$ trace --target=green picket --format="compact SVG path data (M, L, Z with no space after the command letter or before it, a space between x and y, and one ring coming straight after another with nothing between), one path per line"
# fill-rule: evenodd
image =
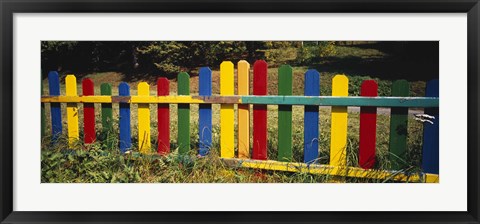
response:
M110 103L102 103L101 106L102 128L102 136L105 140L106 138L106 144L108 148L108 149L112 149L113 147L114 142L112 136L113 138L113 121L112 104ZM106 83L102 83L101 86L101 95L105 95L109 96L112 95L112 89L110 84Z
M283 161L287 162L292 161L293 154L292 151L292 105L279 105L278 108L278 161ZM282 65L278 70L278 95L292 95L292 67L288 65Z
M408 126L408 107L391 107L390 129L389 146L390 151L390 155L391 169L396 170L402 169L406 159L407 130ZM409 83L405 80L398 80L394 82L393 81L391 95L394 96L409 97Z
M178 145L180 154L185 154L189 152L190 148L190 104L178 104ZM188 73L182 72L178 76L178 95L190 95L189 81L189 77Z

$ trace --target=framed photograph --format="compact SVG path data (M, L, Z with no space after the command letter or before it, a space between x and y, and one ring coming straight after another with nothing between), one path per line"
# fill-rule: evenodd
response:
M478 124L478 101L479 5L477 0L457 1L313 1L162 1L2 1L1 76L2 89L1 132L0 223L139 223L200 223L223 222L248 223L283 223L430 222L479 223Z

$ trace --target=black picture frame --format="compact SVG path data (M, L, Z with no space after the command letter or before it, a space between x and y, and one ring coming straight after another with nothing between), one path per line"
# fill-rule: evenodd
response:
M480 161L478 150L479 137L478 133L479 91L479 18L480 6L478 0L338 0L304 0L300 1L290 0L142 0L72 0L0 0L1 16L2 23L0 28L2 56L0 62L1 73L0 78L1 87L0 136L1 147L0 152L0 220L4 223L119 223L203 223L224 222L247 223L315 223L319 222L353 223L386 222L409 223L413 222L479 223L479 172L478 161ZM468 153L468 212L462 212L212 212L25 212L13 211L13 139L13 98L13 13L82 13L80 12L99 13L124 13L129 12L142 13L165 12L209 12L213 13L224 12L245 12L256 13L293 12L297 13L316 12L395 13L411 13L415 12L438 13L468 13Z

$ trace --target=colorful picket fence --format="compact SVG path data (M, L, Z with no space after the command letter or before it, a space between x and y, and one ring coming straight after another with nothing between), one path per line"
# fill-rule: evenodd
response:
M267 63L261 59L253 64L253 95L249 94L250 64L242 60L237 63L237 81L238 96L234 92L234 63L227 61L220 64L220 95L212 95L212 72L207 66L199 70L199 96L190 96L189 75L183 72L178 75L178 95L170 95L169 82L167 78L159 78L157 82L157 96L150 96L150 86L145 82L138 83L137 95L131 95L129 85L123 81L118 87L119 96L112 96L112 86L107 83L101 84L101 95L94 95L94 83L88 77L82 81L82 96L77 96L77 81L75 75L67 75L65 79L66 95L60 95L60 80L57 72L50 72L48 76L49 96L42 96L42 134L45 133L45 103L50 103L52 140L62 134L62 120L60 103L67 103L67 120L69 144L79 141L78 103L83 103L83 142L88 145L96 140L94 103L101 103L102 131L110 134L113 127L112 103L119 103L118 135L120 151L125 152L132 147L131 124L131 104L138 104L138 150L143 153L151 151L150 104L158 104L158 121L157 152L162 155L170 153L170 119L169 104L178 104L178 149L180 154L190 153L190 104L199 104L199 137L198 154L204 156L209 152L212 142L212 104L220 104L220 156L229 165L271 170L302 172L350 177L385 179L408 181L439 182L439 121L438 110L439 102L438 79L427 82L426 97L409 97L409 83L402 79L393 83L391 97L377 97L378 86L374 80L367 80L362 83L360 96L348 96L348 78L343 75L336 75L332 81L332 96L320 96L320 74L315 70L308 70L305 74L304 96L292 96L293 70L287 64L278 69L278 96L267 95ZM422 162L423 174L405 174L397 171L403 168L400 161L405 159L407 147L408 108L425 108L425 113L434 117L434 122L424 122ZM374 170L376 150L376 129L377 107L391 107L390 138L391 170ZM346 158L348 106L360 106L359 167L348 167ZM331 106L331 129L330 164L318 164L319 106ZM292 162L292 105L304 105L304 163ZM267 155L267 105L278 105L278 155ZM237 146L234 142L234 104L238 105L237 121L238 125ZM250 135L250 104L253 104L253 133ZM254 145L249 145L252 136Z

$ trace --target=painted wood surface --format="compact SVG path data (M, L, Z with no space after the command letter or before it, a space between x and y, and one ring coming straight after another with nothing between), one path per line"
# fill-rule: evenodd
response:
M163 104L158 104L157 107L158 131L158 141L157 152L162 155L167 155L170 151L170 117L169 104ZM168 96L170 91L169 86L169 82L167 78L163 77L157 80L157 96Z
M61 108L59 103L52 103L50 104L51 116L51 126L52 138L52 142L55 142L62 133L62 125ZM60 85L59 76L57 72L53 71L49 72L48 76L49 88L49 95L52 96L59 96L60 94Z
M221 104L220 115L220 140L221 158L234 158L234 104ZM220 95L225 96L234 95L234 66L232 62L228 61L223 61L220 66Z
M292 161L293 157L292 146L292 105L279 105L278 108L278 156L277 160L287 162ZM292 87L293 80L292 82L293 71L291 66L287 65L282 65L278 70L278 95L283 96L292 95L293 92Z
M113 115L112 104L110 103L103 103L101 104L102 126L102 130L101 134L104 141L106 141L106 145L108 149L112 149L114 145L115 136L113 132ZM110 96L112 95L112 88L110 84L108 83L102 83L100 87L101 95Z
M159 103L186 104L219 104L223 103L236 104L243 104L278 105L306 105L329 106L364 106L387 107L419 107L423 108L438 107L439 98L434 97L430 98L426 97L377 97L367 98L352 96L353 97L311 96L211 96L209 97L195 96L133 96L129 97L115 96L43 96L41 102L47 103L64 103L68 102L85 103Z
M92 103L84 103L84 143L88 144L92 143L96 140L95 123L95 113L94 104ZM85 96L89 96L94 95L94 84L92 80L88 78L82 80L82 94Z
M238 158L250 158L250 104L238 104L238 142L237 140L238 146ZM244 60L240 60L237 65L237 73L238 85L237 87L238 91L238 95L249 95L250 79L249 72L250 74L250 66L248 62Z
M390 125L389 146L391 167L389 168L395 170L399 170L405 167L406 161L407 138L408 132L408 108L402 107L391 107ZM394 96L409 97L409 83L405 80L398 80L393 82L392 86L391 95Z
M267 160L267 105L253 105L253 147L252 158L259 160ZM253 95L259 96L263 95L267 95L267 63L262 60L258 60L254 63L253 76Z
M190 149L190 104L178 104L178 139L177 141L179 149L179 153L183 155L187 154ZM178 92L177 90L178 95L189 95L190 93L189 77L188 73L182 72L178 74Z
M67 103L67 125L68 135L69 147L72 148L79 139L79 128L78 126L79 122L78 117L79 113L77 105L77 103ZM67 96L76 96L77 94L77 84L76 77L73 75L67 75L65 79L65 83L66 93Z
M434 119L430 120L434 123L424 122L423 144L422 157L422 168L424 172L428 173L439 174L439 113L438 108L426 108L424 113L434 117ZM439 97L439 80L432 80L427 82L426 89L426 97Z
M319 107L314 105L309 105L304 107L304 163L311 163L315 162L318 158L318 154L319 122ZM310 69L305 73L304 84L304 96L320 96L320 83L319 74L317 70Z
M121 152L124 153L129 149L131 148L131 122L130 124L131 117L131 113L130 104L128 103L120 103L119 106L119 147ZM130 96L130 89L129 85L125 82L121 82L118 87L119 91L119 95L122 96Z
M138 141L139 151L142 153L149 153L151 149L151 142L150 121L151 123L149 104L138 104ZM150 93L149 85L145 82L140 82L138 85L138 96L148 96Z
M41 138L43 139L45 137L46 133L46 120L45 107L45 103L42 102L41 105ZM41 96L45 95L44 94L43 84L43 80L41 80Z
M435 174L422 174L414 173L409 175L404 173L393 172L384 170L377 170L365 169L357 167L338 167L322 164L310 164L291 162L284 162L269 160L263 161L246 159L230 158L221 160L228 165L235 168L241 167L277 171L293 172L308 173L318 175L323 175L332 176L332 179L336 179L340 175L347 177L390 180L405 182L414 182L437 183L439 182L439 176Z
M359 147L359 164L361 168L367 169L371 169L374 167L376 160L376 133L377 107L360 107L360 120ZM364 80L361 85L361 91L360 95L364 97L374 97L378 96L378 87L377 83L373 80Z
M207 155L211 147L212 141L212 113L211 104L200 104L199 107L199 155L203 156ZM209 67L201 67L199 73L199 96L212 96L212 72Z
M347 111L347 107L333 106L331 113L331 132L330 155L330 165L335 166L339 166L343 167L347 165L346 157L347 135L348 115ZM344 75L337 75L333 78L332 85L332 96L348 96L348 78Z

